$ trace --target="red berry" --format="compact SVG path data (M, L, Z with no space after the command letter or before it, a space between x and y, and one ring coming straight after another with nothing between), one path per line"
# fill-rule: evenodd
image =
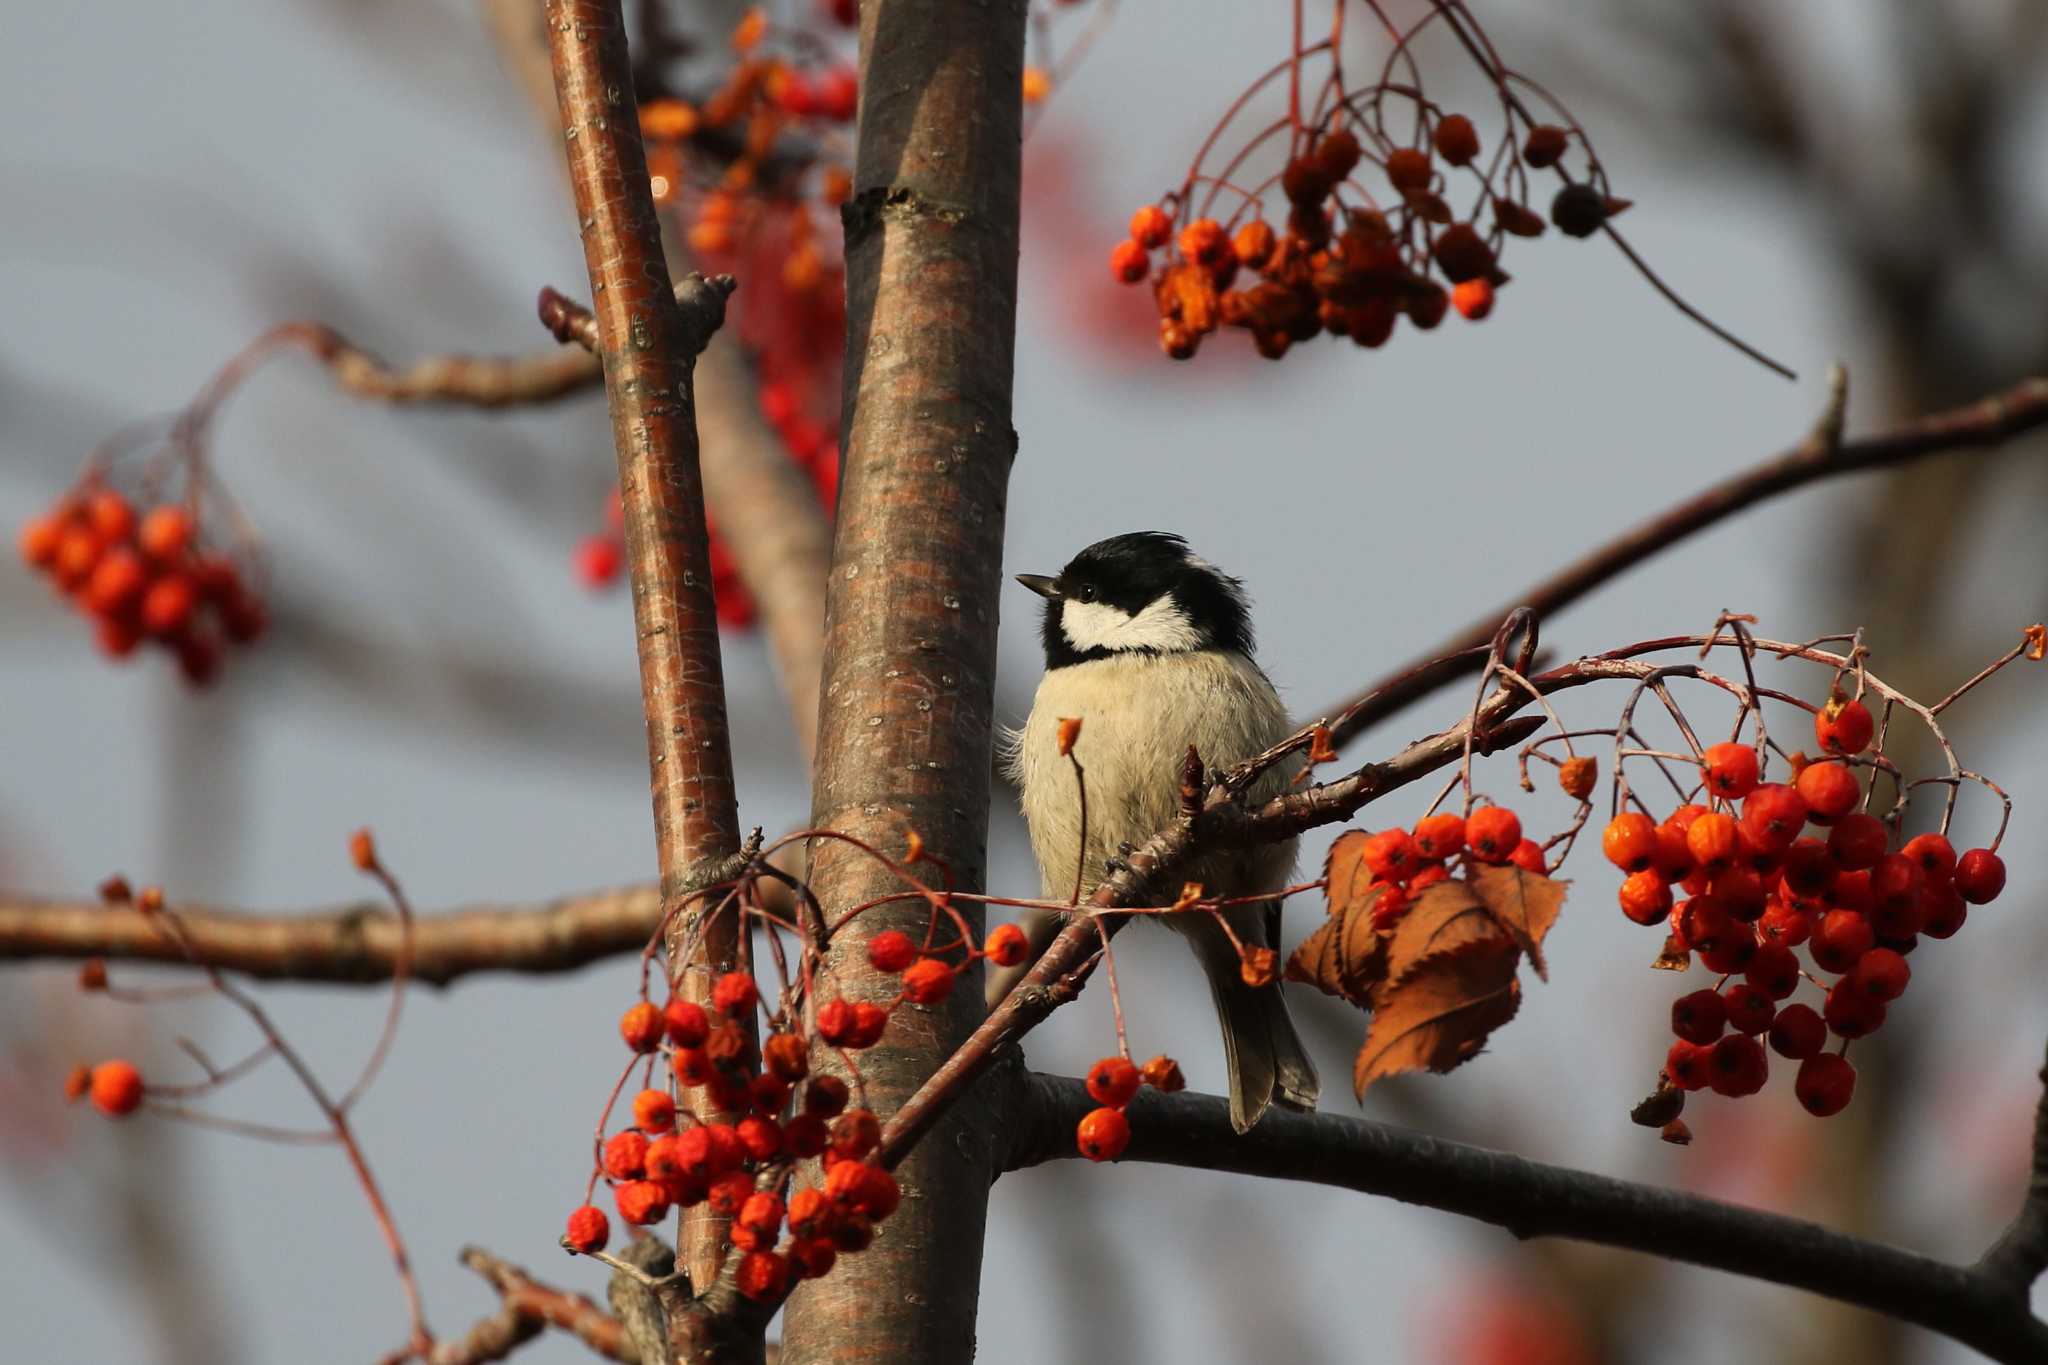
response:
M1863 702L1834 698L1822 707L1815 717L1815 732L1818 743L1824 751L1845 755L1857 754L1867 747L1874 735L1874 719Z
M1745 981L1728 985L1720 994L1726 1006L1729 1026L1738 1033L1752 1035L1764 1032L1770 1025L1776 1013L1776 1002L1770 994L1756 986Z
M97 535L110 544L126 540L135 530L137 518L132 505L119 493L111 489L101 488L93 493L86 503L85 512L87 520Z
M1762 992L1772 1001L1782 1001L1794 993L1800 980L1799 963L1790 946L1778 941L1767 941L1759 944L1745 971L1745 980L1751 986Z
M1416 826L1413 838L1418 853L1424 858L1441 861L1453 857L1463 849L1466 836L1466 821L1460 816L1447 811L1424 817Z
M186 575L173 573L158 579L149 585L141 599L141 623L151 635L170 636L182 630L190 619L197 602L197 594L192 580Z
M1768 1035L1771 1047L1782 1056L1794 1060L1801 1060L1816 1055L1825 1046L1827 1029L1822 1017L1807 1004L1797 1003L1783 1007L1772 1022Z
M1919 864L1903 853L1886 854L1870 872L1870 888L1877 909L1909 913L1914 909L1927 884L1927 878Z
M1767 1054L1755 1038L1741 1033L1722 1038L1712 1046L1707 1065L1710 1086L1718 1094L1730 1097L1746 1096L1761 1090L1768 1076Z
M1852 1039L1866 1036L1881 1027L1886 1017L1886 1006L1883 1002L1851 986L1845 980L1830 988L1824 1003L1823 1016L1828 1028L1841 1038Z
M1672 1033L1686 1042L1703 1046L1714 1042L1724 1034L1728 1016L1727 1003L1720 994L1710 989L1701 989L1679 997L1673 1003L1671 1013Z
M816 82L816 106L821 116L839 122L850 122L855 118L858 107L858 79L854 70L841 66L827 71Z
M1158 205L1145 205L1134 212L1129 225L1129 234L1132 242L1149 250L1164 245L1172 236L1172 220Z
M1009 967L1018 965L1024 961L1028 951L1028 943L1025 933L1015 924L1006 923L997 926L989 932L983 943L983 951L989 960L1000 966Z
M85 586L84 597L87 608L95 613L112 614L124 609L143 592L149 574L140 554L125 545L115 545L100 558Z
M716 1073L704 1049L697 1047L678 1047L672 1051L669 1059L671 1072L679 1083L686 1087L700 1087L708 1084Z
M1530 167L1545 168L1555 164L1563 155L1567 146L1568 132L1563 127L1545 124L1532 127L1525 141L1523 149L1523 158Z
M1122 1154L1128 1144L1130 1133L1129 1123L1120 1109L1098 1108L1084 1116L1077 1128L1077 1147L1083 1156L1094 1162L1113 1160Z
M1605 827L1602 834L1602 852L1609 861L1626 872L1635 873L1651 868L1655 861L1658 848L1657 827L1649 816L1636 811L1627 811L1613 818Z
M1967 918L1968 906L1957 886L1952 883L1944 883L1929 889L1921 907L1918 930L1938 939L1945 939L1953 936L1963 925Z
M932 1005L944 1000L951 990L955 979L954 972L945 963L933 958L925 958L911 965L902 975L902 990L906 999L918 1005Z
M804 1038L794 1033L778 1032L766 1039L762 1046L763 1063L771 1074L785 1083L793 1083L802 1079L808 1072L808 1045Z
M661 1221L666 1215L670 1201L665 1187L652 1181L636 1180L617 1185L614 1190L615 1203L622 1220L630 1224L645 1225Z
M54 515L47 515L30 520L24 525L19 535L18 548L22 558L29 566L37 568L50 568L55 564L65 530L65 521Z
M1783 885L1788 893L1800 897L1823 897L1833 886L1840 870L1825 844L1815 838L1801 838L1787 849L1780 867Z
M783 1140L789 1151L800 1158L815 1158L828 1148L829 1132L826 1120L817 1114L803 1113L794 1116L782 1125Z
M1849 1103L1853 1093L1856 1075L1854 1067L1838 1054L1821 1053L1809 1057L1802 1062L1795 1080L1795 1096L1807 1111L1817 1117L1827 1117L1839 1112Z
M1142 1083L1139 1071L1130 1061L1121 1057L1106 1057L1095 1063L1088 1073L1086 1083L1089 1092L1099 1105L1115 1108L1123 1108L1136 1093Z
M1723 974L1732 974L1745 971L1758 946L1753 935L1746 926L1741 926L1741 931L1728 939L1701 950L1700 961L1710 971Z
M82 588L97 565L105 547L98 537L87 527L76 524L66 525L61 533L52 569L60 586L68 592Z
M1887 947L1875 947L1858 960L1849 978L1855 987L1871 998L1884 1002L1896 999L1903 993L1911 977L1910 966L1899 952Z
M1680 881L1694 870L1695 862L1687 838L1689 824L1674 823L1675 818L1658 825L1658 845L1653 868L1661 878L1668 882Z
M1432 177L1430 157L1426 152L1413 148L1398 148L1387 155L1386 170L1389 181L1399 190L1427 190Z
M676 1113L675 1101L667 1091L652 1089L644 1089L636 1094L632 1103L635 1126L645 1133L660 1133L674 1128Z
M744 1015L755 1007L760 997L758 986L751 974L743 971L734 971L723 974L714 985L712 999L715 1009L730 1016Z
M742 1118L735 1127L736 1134L748 1157L757 1161L767 1161L779 1154L783 1148L785 1137L782 1127L772 1118L757 1114Z
M825 1194L834 1204L850 1209L878 1222L887 1218L900 1205L901 1187L887 1170L864 1161L848 1160L834 1165L826 1175Z
M1461 114L1449 114L1440 119L1434 131L1433 140L1438 154L1452 165L1463 166L1472 161L1480 152L1480 143L1472 120Z
M127 1061L117 1059L102 1062L91 1069L89 1087L90 1100L94 1107L107 1117L121 1117L133 1112L141 1103L144 1093L144 1083L137 1068Z
M1675 912L1674 927L1688 947L1696 951L1709 951L1744 937L1743 928L1713 896L1701 894L1681 904Z
M1735 742L1723 742L1708 748L1703 757L1708 789L1714 796L1731 801L1743 798L1756 788L1759 778L1759 758L1753 747Z
M609 1241L609 1220L601 1210L587 1204L573 1210L567 1218L565 1240L576 1252L587 1253L602 1250Z
M1541 845L1530 839L1524 837L1507 860L1513 865L1525 871L1540 875L1547 875L1548 869L1547 862Z
M644 1174L649 1141L643 1134L631 1129L614 1134L604 1145L601 1164L605 1174L617 1182L638 1179Z
M169 562L179 557L191 543L193 528L191 517L181 505L166 504L151 509L141 520L137 533L137 542L146 554L162 562Z
M787 1291L790 1275L790 1264L784 1257L772 1251L758 1250L745 1253L737 1270L737 1286L744 1296L756 1302L769 1303L778 1299Z
M659 1045L663 1028L663 1016L650 1002L641 1001L632 1006L621 1016L619 1028L622 1038L633 1051L640 1053L652 1052Z
M1956 852L1948 839L1939 833L1923 833L1907 841L1901 851L1902 855L1917 864L1929 882L1951 879L1957 866Z
M918 948L909 935L897 930L885 930L869 941L867 949L868 960L876 970L889 973L901 972L916 960Z
M1451 305L1468 321L1480 321L1489 316L1494 306L1496 290L1490 279L1482 276L1458 281L1451 290Z
M1799 836L1808 816L1806 803L1792 786L1774 783L1758 786L1744 802L1742 821L1746 831L1760 848L1781 853Z
M1664 920L1672 908L1673 900L1669 887L1654 869L1631 873L1622 883L1618 895L1620 905L1625 915L1635 923L1647 926L1654 925Z
M1119 242L1113 247L1110 256L1110 268L1113 278L1120 283L1135 284L1144 280L1150 272L1150 260L1147 251L1137 242L1129 239Z
M1672 1084L1683 1090L1692 1091L1704 1088L1710 1079L1708 1063L1711 1045L1703 1045L1680 1038L1672 1044L1667 1054L1664 1069Z
M1795 948L1808 940L1813 928L1812 914L1799 906L1779 901L1771 904L1759 922L1759 929L1766 943L1780 945L1788 949Z
M871 1047L880 1041L887 1027L890 1012L880 1005L870 1002L858 1002L853 1006L855 1026L854 1036L847 1044L848 1048L857 1049ZM913 968L906 976L915 975L917 968Z
M1875 817L1860 812L1842 815L1830 831L1827 842L1830 853L1844 869L1855 871L1872 868L1884 856L1889 844L1889 838L1883 823Z
M791 1243L787 1254L794 1274L801 1279L818 1279L830 1273L836 1263L837 1252L832 1242L823 1238L799 1238Z
M606 586L616 580L623 566L623 545L609 534L593 534L578 543L572 559L577 576L586 586L594 589Z
M845 1110L850 1097L850 1091L845 1081L835 1076L813 1076L806 1087L804 1101L805 1112L829 1118L839 1114Z
M1972 904L1986 904L1997 898L2005 885L2006 873L2002 859L1989 849L1977 848L1964 853L1956 864L1954 885L1964 900Z
M1474 811L1465 821L1465 831L1467 844L1474 856L1483 861L1502 862L1510 857L1522 839L1521 823L1513 811L1498 806L1484 806Z
M677 997L669 1000L664 1013L664 1022L668 1036L678 1047L691 1048L701 1047L709 1039L711 1024L707 1012L698 1004Z
M1822 825L1833 824L1849 814L1861 799L1861 788L1853 772L1847 765L1837 761L1810 763L1800 771L1795 783L1796 790L1808 808L1809 818Z
M1393 881L1404 881L1416 868L1422 859L1408 831L1393 827L1368 835L1362 846L1362 858L1375 877Z
M831 1124L829 1148L843 1159L856 1160L866 1156L879 1145L881 1131L879 1121L871 1111L864 1109L853 1109L842 1114Z
M1853 911L1837 909L1823 914L1813 931L1808 950L1816 966L1827 972L1840 973L1849 971L1861 957L1874 946L1875 935L1869 920Z
M860 1029L854 1004L842 998L836 998L828 1001L819 1008L816 1017L816 1028L821 1039L829 1045L840 1047L856 1046L855 1040Z
M1711 810L1693 820L1687 831L1687 844L1697 867L1712 872L1730 866L1736 854L1736 822L1730 815Z

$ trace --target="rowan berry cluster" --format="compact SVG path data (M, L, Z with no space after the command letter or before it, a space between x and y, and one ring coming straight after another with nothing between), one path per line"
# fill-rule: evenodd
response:
M1375 81L1348 85L1342 65L1344 5L1339 3L1329 39L1297 50L1240 96L1208 139L1179 190L1133 214L1128 237L1110 252L1111 274L1126 285L1151 281L1158 310L1160 346L1173 359L1188 359L1219 326L1246 330L1260 355L1279 360L1293 345L1326 334L1371 349L1386 343L1403 317L1417 330L1433 330L1451 307L1473 322L1487 317L1508 277L1499 264L1508 237L1537 237L1551 224L1573 238L1590 236L1629 205L1609 193L1605 173L1577 124L1537 121L1463 7L1434 6L1397 41ZM1472 116L1446 110L1427 97L1409 43L1438 20L1456 32L1499 95L1503 128L1488 143ZM1259 93L1284 75L1291 81L1288 114L1229 147L1223 136ZM1560 183L1544 214L1536 210L1530 171L1554 170ZM1328 64L1312 105L1302 107L1311 63ZM1471 207L1460 214L1450 200L1459 181L1472 192ZM1407 129L1390 133L1390 106L1401 109Z
M991 930L977 951L963 938L949 945L921 944L900 930L883 930L866 941L865 956L875 970L897 977L898 993L885 1003L834 997L803 1004L792 986L766 997L752 973L732 970L715 980L707 1006L674 995L660 1008L644 997L624 1011L618 1029L648 1083L659 1058L670 1073L666 1088L647 1085L631 1101L632 1123L602 1138L583 1204L570 1213L562 1243L578 1253L600 1252L610 1239L609 1217L588 1200L600 1178L611 1185L613 1205L623 1222L643 1226L660 1222L672 1211L704 1205L728 1221L740 1291L759 1302L778 1303L794 1281L826 1275L839 1255L864 1250L900 1201L900 1189L881 1158L881 1122L863 1105L856 1054L879 1043L898 1007L939 1005L975 958L1013 966L1025 957L1025 936L1012 924ZM839 1057L853 1080L813 1071L811 1060L822 1051ZM812 1182L798 1187L798 1162L819 1161ZM757 1050L753 1043L757 1021L766 1033Z
M65 599L91 621L99 648L110 658L126 658L147 642L175 656L183 677L193 686L205 686L217 677L227 643L248 644L263 634L267 612L245 569L245 557L211 539L200 521L201 505L196 497L152 502L142 511L98 469L93 469L49 509L21 527L18 544L24 562L47 576Z
M1683 970L1695 958L1720 980L1676 999L1659 1091L1639 1119L1664 1126L1676 1119L1683 1093L1707 1088L1727 1097L1757 1093L1769 1077L1769 1051L1796 1065L1794 1096L1814 1116L1833 1116L1850 1102L1857 1074L1846 1055L1850 1041L1878 1031L1913 975L1907 959L1925 938L1948 939L1964 926L1970 907L1995 900L2006 879L1996 842L1958 854L1945 832L1902 837L1903 800L1883 820L1866 811L1872 793L1859 775L1897 777L1899 771L1874 743L1879 724L1866 704L1837 690L1812 718L1819 757L1790 753L1788 781L1763 780L1772 741L1717 743L1696 756L1700 781L1693 797L1658 820L1637 800L1607 823L1600 838L1605 857L1625 874L1617 899L1626 918L1668 930L1660 966ZM1792 999L1808 986L1818 995L1817 1005Z
M1520 818L1507 807L1489 804L1476 807L1466 816L1444 811L1426 815L1411 830L1394 827L1371 833L1361 846L1361 855L1372 877L1366 890L1379 893L1373 903L1371 924L1376 931L1387 932L1408 913L1414 897L1430 886L1448 879L1454 863L1509 864L1543 876L1549 872L1545 847L1523 835Z
M1142 1086L1149 1085L1163 1093L1173 1093L1185 1088L1185 1080L1177 1062L1162 1053L1140 1067L1124 1054L1102 1058L1090 1068L1084 1084L1099 1107L1084 1115L1077 1127L1077 1149L1086 1159L1096 1162L1116 1160L1125 1150L1132 1134L1125 1111Z

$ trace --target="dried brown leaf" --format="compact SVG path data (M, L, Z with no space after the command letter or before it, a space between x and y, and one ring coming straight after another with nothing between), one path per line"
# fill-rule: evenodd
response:
M1369 1005L1372 991L1386 974L1386 936L1373 927L1371 911L1383 892L1376 888L1325 922L1292 952L1284 974L1286 979L1302 982L1363 1007Z
M1522 950L1503 934L1426 958L1380 993L1368 1032L1354 1065L1354 1089L1360 1098L1372 1082L1385 1076L1423 1069L1446 1073L1477 1053L1490 1033L1513 1017L1519 1003L1519 985L1514 974Z
M1365 831L1349 830L1339 836L1332 844L1326 859L1324 871L1328 912L1333 918L1341 916L1367 896L1373 879L1373 873L1364 860L1364 852L1370 837Z
M1386 945L1387 981L1390 986L1435 955L1457 951L1473 943L1496 938L1501 933L1492 916L1466 881L1446 880L1431 885L1415 896L1407 912L1394 924Z
M1567 883L1508 864L1481 864L1469 875L1470 887L1495 921L1527 953L1538 976L1547 980L1547 968L1541 949L1542 942L1558 917L1565 898Z

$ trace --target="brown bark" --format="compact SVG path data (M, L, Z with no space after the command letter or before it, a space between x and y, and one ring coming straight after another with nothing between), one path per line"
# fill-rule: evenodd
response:
M1016 445L1011 423L1024 6L1016 0L981 6L910 0L862 6L862 102L853 197L845 208L849 338L844 478L827 600L827 635L813 821L898 851L914 829L963 890L984 886L996 641L1006 484ZM993 1173L989 1111L969 1099L899 1169L907 1197L871 1249L797 1291L787 1307L782 1349L787 1362L956 1362L972 1357L987 1195ZM982 1011L979 971L963 976L943 1007L900 1009L883 1043L860 1058L869 1104L887 1115L973 1030ZM923 935L928 911L899 904L863 915L832 941L831 963L850 993L883 999L895 986L866 967L864 942L888 926ZM812 885L829 911L896 888L872 861L828 843L813 850Z
M639 647L660 880L665 910L672 912L669 973L686 996L707 1000L715 974L736 966L740 941L733 914L697 930L704 906L687 898L715 876L740 845L695 420L693 363L722 318L723 291L708 284L679 298L669 280L641 142L624 23L617 0L551 0L546 9L551 60L613 425ZM720 1263L725 1229L702 1211L687 1221L681 1258L694 1284L710 1284ZM690 962L677 960L690 936L701 944ZM707 1096L688 1096L699 1113L711 1112Z

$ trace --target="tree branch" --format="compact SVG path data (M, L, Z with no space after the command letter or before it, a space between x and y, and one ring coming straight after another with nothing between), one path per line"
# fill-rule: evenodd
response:
M1130 1106L1132 1139L1124 1159L1301 1181L1381 1195L1495 1224L1522 1238L1557 1236L1629 1249L1814 1292L1932 1329L2010 1365L2048 1360L2048 1325L2030 1315L2025 1296L1980 1268L1958 1266L1784 1216L1728 1205L1701 1196L1545 1164L1357 1118L1272 1111L1245 1135L1234 1134L1224 1098L1186 1093L1168 1096L1146 1089ZM1007 1168L1016 1169L1075 1154L1074 1127L1096 1104L1079 1080L1032 1074Z
M437 987L481 971L556 973L645 946L661 917L659 888L644 885L570 896L531 906L480 905L416 919L410 978ZM204 906L174 906L196 960L227 971L262 979L358 984L389 980L401 945L401 923L384 903L367 901L304 914L265 915ZM187 953L154 916L144 916L131 906L58 900L0 902L0 960L99 958L188 965Z
M614 432L640 657L658 857L665 910L671 911L668 975L686 997L708 1000L713 978L738 963L737 915L699 925L706 908L688 899L699 871L737 853L740 841L695 418L693 363L722 321L729 279L677 293L669 281L638 123L624 19L617 0L548 0L547 37ZM696 1285L713 1281L725 1240L723 1223L699 1209L687 1220L679 1256ZM716 1112L707 1094L687 1097L701 1116ZM699 945L692 961L682 960L686 942Z
M2040 1076L2044 1091L2035 1115L2029 1179L2018 1214L1977 1264L1977 1271L2002 1285L2025 1305L2030 1287L2048 1268L2048 1063L2044 1063Z
M635 1365L642 1359L626 1339L620 1323L586 1297L541 1284L531 1278L526 1271L481 1248L472 1245L461 1252L460 1263L477 1272L499 1292L503 1304L499 1312L479 1322L461 1337L438 1342L427 1358L428 1365L474 1365L506 1358L520 1345L541 1334L547 1325L569 1332L602 1357Z
M2048 424L2048 377L2036 377L1964 406L1937 413L1872 436L1845 442L1824 420L1797 446L1718 484L1628 530L1387 675L1331 711L1331 742L1337 745L1459 677L1478 671L1485 661L1485 647L1502 618L1515 606L1526 604L1545 618L1626 570L1679 541L1769 497L1827 478L1906 463L1929 455L1995 448L2013 437Z

